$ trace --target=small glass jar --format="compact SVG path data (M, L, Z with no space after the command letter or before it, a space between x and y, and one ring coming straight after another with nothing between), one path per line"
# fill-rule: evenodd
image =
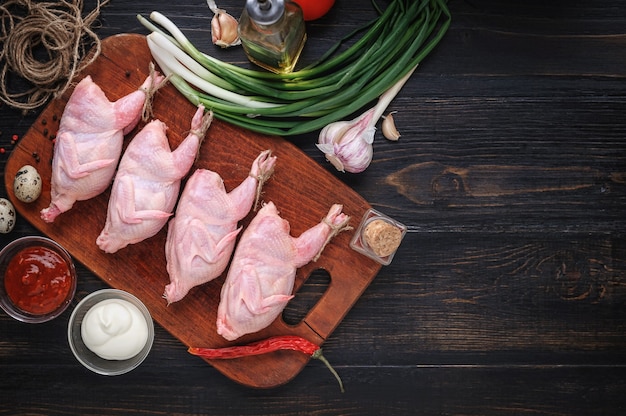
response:
M403 238L406 233L407 227L382 213L373 209L369 209L365 213L358 228L355 233L350 243L350 247L356 251L359 252L384 265L390 264Z
M250 61L270 71L277 73L289 73L293 71L306 41L306 33L302 10L299 5L289 0L248 0L239 20L238 32L244 50Z

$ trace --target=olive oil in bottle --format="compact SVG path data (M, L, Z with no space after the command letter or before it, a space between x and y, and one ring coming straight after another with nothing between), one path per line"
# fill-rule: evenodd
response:
M297 4L289 0L247 0L239 21L239 34L244 50L250 61L270 71L277 73L287 73L292 72L303 49L306 39L306 33L302 10Z

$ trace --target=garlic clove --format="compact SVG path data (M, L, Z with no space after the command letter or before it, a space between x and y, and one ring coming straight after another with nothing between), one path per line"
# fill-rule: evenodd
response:
M319 143L315 145L325 156L326 160L332 164L337 170L341 172L345 172L344 165L341 160L335 153L334 145L330 143Z
M390 112L387 116L383 116L382 128L382 132L385 138L392 141L397 141L401 136L396 127L393 115L396 112Z
M212 41L214 44L223 48L240 45L241 43L238 33L238 21L232 16L225 11L217 7L214 0L207 0L207 3L214 15L211 21L211 27Z

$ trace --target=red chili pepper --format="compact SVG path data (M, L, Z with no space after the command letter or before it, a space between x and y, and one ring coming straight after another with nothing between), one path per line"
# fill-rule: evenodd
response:
M291 350L301 352L310 355L313 359L318 359L324 363L335 377L340 385L341 392L345 391L341 380L338 374L322 354L321 348L313 342L298 336L287 335L273 337L246 345L216 348L189 347L188 352L194 355L209 359L232 359L264 354L281 350Z

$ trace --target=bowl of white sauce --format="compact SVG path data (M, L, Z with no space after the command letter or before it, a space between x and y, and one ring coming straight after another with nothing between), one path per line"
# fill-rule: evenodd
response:
M68 327L68 342L74 355L80 363L90 370L99 374L112 376L126 373L134 369L142 363L148 355L152 347L154 336L154 324L148 309L138 298L127 292L116 289L103 289L90 294L80 301L70 316Z

